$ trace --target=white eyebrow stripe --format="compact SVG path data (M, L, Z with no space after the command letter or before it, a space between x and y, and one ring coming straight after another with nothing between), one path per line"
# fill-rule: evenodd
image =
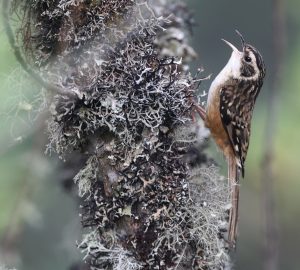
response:
M252 60L256 65L257 66L255 54L250 50L249 52L249 56L250 56Z
M249 50L248 52L249 57L251 57L252 61L252 63L250 63L253 67L255 71L254 75L250 77L244 78L246 80L250 80L257 79L259 75L260 72L258 67L257 64L255 55L252 50Z

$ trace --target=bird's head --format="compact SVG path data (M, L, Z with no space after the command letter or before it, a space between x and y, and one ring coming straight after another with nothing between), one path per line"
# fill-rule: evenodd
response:
M247 44L244 39L242 35L236 30L237 33L240 37L242 44L242 51L240 51L231 43L226 40L222 39L225 43L231 47L233 51L229 60L226 66L234 79L242 80L255 81L260 81L264 78L265 74L265 66L261 55L257 49L251 45Z

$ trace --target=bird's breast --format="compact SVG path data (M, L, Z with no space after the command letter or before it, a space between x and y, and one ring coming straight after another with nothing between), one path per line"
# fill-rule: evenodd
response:
M220 113L220 92L222 88L221 85L216 84L212 84L210 89L207 103L205 124L210 131L212 136L214 139L217 145L221 150L224 154L226 156L228 156L232 154L232 149L228 135L223 125Z

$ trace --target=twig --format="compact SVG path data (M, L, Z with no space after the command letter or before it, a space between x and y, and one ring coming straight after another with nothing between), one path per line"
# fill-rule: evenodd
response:
M4 2L3 0L2 12L3 22L4 28L8 38L9 43L12 48L14 53L17 60L25 71L35 80L43 87L49 91L54 92L52 93L67 96L73 98L77 97L77 94L75 92L58 87L51 84L43 79L43 78L27 65L18 46L17 46L12 28L10 24L9 10L10 6L11 0L5 0Z

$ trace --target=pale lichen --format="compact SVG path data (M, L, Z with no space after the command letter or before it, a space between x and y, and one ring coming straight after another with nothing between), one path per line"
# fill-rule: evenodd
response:
M85 165L74 178L82 198L82 224L86 231L79 246L92 269L110 270L195 269L225 269L229 261L223 234L226 230L228 191L213 167L207 168L208 159L202 151L203 144L197 148L198 136L205 137L204 130L195 128L196 124L191 121L195 102L203 102L195 98L201 79L188 73L188 61L195 57L195 52L187 43L188 29L192 24L190 13L183 4L158 0L145 1L115 0L106 1L44 0L26 1L14 0L25 9L23 35L24 51L28 58L36 67L44 79L74 95L56 94L51 101L51 117L48 123L49 141L48 150L57 152L60 156L66 159L75 154L85 156ZM190 154L197 153L196 159Z

